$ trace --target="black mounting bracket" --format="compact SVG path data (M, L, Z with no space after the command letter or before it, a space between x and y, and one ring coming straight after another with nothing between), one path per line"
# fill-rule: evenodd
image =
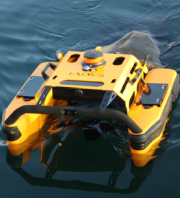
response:
M43 77L39 76L31 76L29 79L20 91L18 95L17 96L21 97L25 97L34 98L37 93L41 87L44 82L44 81Z
M42 92L41 93L41 94L37 103L37 105L42 105L44 102L46 98L46 97L51 89L51 87L45 86Z
M105 93L102 101L99 108L105 109L115 98L117 95L112 91L106 91Z
M151 106L155 105L160 106L166 93L168 84L152 83L146 83L148 84L144 86L143 89L142 95L138 98L137 103L138 104L143 104L141 105L148 107L146 106Z

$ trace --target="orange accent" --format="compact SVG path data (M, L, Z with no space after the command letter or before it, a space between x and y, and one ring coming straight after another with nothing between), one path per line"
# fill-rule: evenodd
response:
M104 58L102 57L93 59L89 59L84 57L84 62L88 64L96 64L104 61Z

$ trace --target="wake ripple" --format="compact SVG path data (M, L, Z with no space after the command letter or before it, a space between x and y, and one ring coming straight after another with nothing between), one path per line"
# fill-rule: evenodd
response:
M178 46L180 46L180 42L179 41L177 42L173 42L169 44L168 44L166 48L161 50L161 55L165 54L166 53L170 50Z

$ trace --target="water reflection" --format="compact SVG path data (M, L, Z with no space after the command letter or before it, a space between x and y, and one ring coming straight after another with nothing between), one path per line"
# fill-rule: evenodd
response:
M31 136L31 141L15 146L9 145L7 153L7 162L9 166L29 183L29 184L37 186L43 186L90 191L96 191L116 193L134 193L140 188L142 184L150 174L154 164L150 162L143 167L136 167L132 160L131 165L131 173L133 177L129 185L126 189L121 189L117 187L117 181L121 174L126 168L127 161L131 160L128 144L127 134L125 132L125 126L115 122L107 122L99 120L91 120L77 119L69 121L64 118L53 118L54 122L48 130L42 131L41 135L35 135L34 140ZM70 181L53 179L53 177L58 171L68 171L89 173L111 172L106 185L81 181L79 179ZM47 169L43 179L32 175L25 171L22 167L30 158L33 151L38 148L41 150L40 161ZM47 124L44 128L48 128ZM52 121L50 118L49 123Z
M0 146L7 146L7 141L5 137L3 135L0 129Z
M8 146L7 141L0 141L0 145L3 146L7 146L7 144Z

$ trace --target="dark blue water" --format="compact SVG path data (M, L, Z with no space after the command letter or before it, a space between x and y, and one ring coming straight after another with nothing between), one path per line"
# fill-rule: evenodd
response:
M78 120L74 120L71 126L62 128L59 118L49 120L56 124L55 130L62 129L60 133L52 135L42 130L42 147L30 147L24 155L31 155L26 163L22 162L23 156L13 159L8 150L5 137L0 130L0 182L0 193L1 197L81 197L180 197L179 185L180 179L180 160L179 156L180 150L180 107L179 103L180 95L177 100L173 105L168 124L164 133L164 137L155 153L156 158L144 167L138 168L131 161L126 133L121 131L120 138L117 139L113 133L119 134L117 123L113 123L114 131L105 136L94 133L93 138L89 132L81 127ZM65 53L69 50L85 50L100 45L107 45L119 39L132 30L136 30L149 33L156 42L161 52L160 60L164 67L175 69L180 74L179 64L180 60L180 2L176 0L170 1L166 0L162 1L148 0L144 1L136 0L119 1L85 0L66 1L28 0L8 0L0 2L0 99L0 118L4 108L6 108L28 77L41 62L54 60L54 54L57 49L61 49Z

